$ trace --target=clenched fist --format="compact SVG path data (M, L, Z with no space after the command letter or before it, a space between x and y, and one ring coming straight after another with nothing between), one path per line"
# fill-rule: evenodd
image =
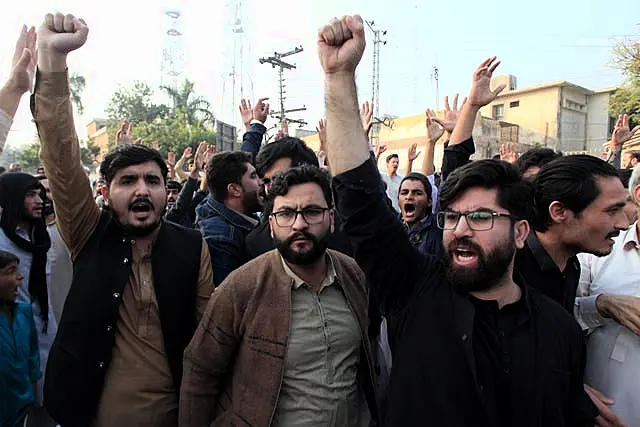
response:
M362 18L358 15L346 16L339 20L335 19L321 29L318 38L318 51L321 64L326 75L345 73L350 74L354 74L357 66L362 58L366 45L363 22Z
M47 14L43 23L38 32L38 66L42 71L53 72L66 71L66 55L70 52L79 48L86 42L89 29L85 22L70 14L64 15L60 13L54 14Z

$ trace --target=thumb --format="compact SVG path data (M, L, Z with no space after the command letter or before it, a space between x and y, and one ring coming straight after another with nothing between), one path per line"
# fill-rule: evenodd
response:
M81 19L74 18L74 31L73 35L76 40L80 43L84 44L86 40L88 35L89 29L85 21Z
M494 96L496 96L506 88L506 84L502 84L498 86L492 91L492 92Z
M346 17L346 25L353 35L354 39L364 39L364 23L362 17L359 15L354 15Z

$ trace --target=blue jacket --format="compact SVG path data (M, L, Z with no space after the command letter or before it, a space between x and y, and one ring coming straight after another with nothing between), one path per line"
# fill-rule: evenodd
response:
M411 243L416 248L422 253L432 255L439 257L442 252L442 231L437 225L435 215L431 214L427 214L424 218L419 221L410 228L407 223L403 222Z
M196 209L197 221L197 227L201 232L209 248L212 264L214 283L217 287L234 270L249 260L245 250L245 238L256 225L243 216L216 200L209 194Z

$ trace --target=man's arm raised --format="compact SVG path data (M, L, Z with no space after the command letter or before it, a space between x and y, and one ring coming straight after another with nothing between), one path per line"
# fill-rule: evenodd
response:
M89 179L85 173L80 160L80 148L74 125L68 78L66 57L68 53L81 47L86 41L89 30L85 22L76 18L72 15L47 14L45 20L38 32L38 70L32 104L32 111L38 130L41 142L40 156L49 180L59 230L74 259L93 232L99 221L100 212L92 196Z

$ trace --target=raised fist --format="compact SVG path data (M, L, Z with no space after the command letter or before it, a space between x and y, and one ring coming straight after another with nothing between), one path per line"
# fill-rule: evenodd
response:
M38 31L38 62L39 68L43 68L47 71L64 71L66 68L66 62L63 70L59 69L64 61L68 53L83 46L87 39L89 29L85 22L70 14L64 15L60 13L54 14L47 14L43 23Z
M344 16L341 20L335 19L321 29L318 38L318 49L320 61L325 74L347 73L353 74L362 57L366 45L363 22L362 18L358 15L352 16Z

